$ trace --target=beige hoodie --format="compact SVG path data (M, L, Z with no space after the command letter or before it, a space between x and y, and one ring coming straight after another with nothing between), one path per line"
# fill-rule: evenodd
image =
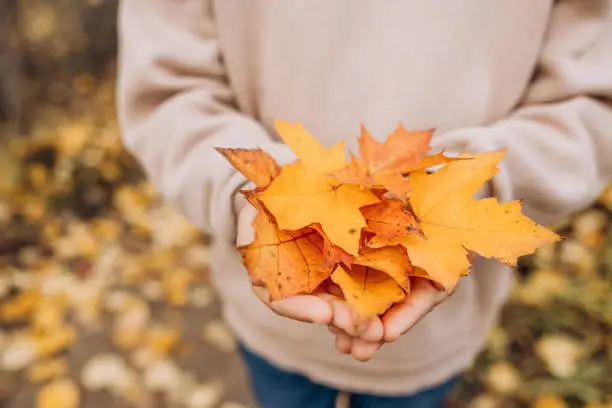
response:
M234 249L236 222L231 199L244 180L212 147L261 147L284 162L294 158L272 130L273 119L300 121L327 146L344 139L353 151L361 122L382 139L401 121L408 128L438 128L433 141L435 147L474 152L509 147L504 167L493 183L493 190L500 200L523 199L526 214L547 225L592 202L612 174L612 21L611 1L579 0L554 2L550 0L422 0L400 1L340 0L123 0L120 12L119 112L125 144L142 163L155 186L191 221L216 238L212 258L213 276L224 304L224 315L246 345L275 364L337 388L382 394L405 394L440 382L470 366L511 287L513 272L490 261L479 261L471 275L462 279L455 294L398 341L383 347L370 363L360 363L335 351L327 328L291 321L272 314L251 292L246 274Z

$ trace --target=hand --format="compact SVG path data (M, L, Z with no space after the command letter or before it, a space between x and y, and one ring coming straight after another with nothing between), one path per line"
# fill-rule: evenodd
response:
M405 300L395 305L381 318L376 316L366 320L361 319L345 301L341 299L341 290L336 287L329 288L331 293L318 292L308 295L300 295L277 301L271 301L266 287L252 286L253 290L260 300L276 314L295 320L326 325L335 336L335 345L337 350L345 354L350 354L359 361L368 361L384 343L394 341L413 327L424 316L447 297L447 293L428 280L416 278L413 283L412 292ZM236 203L238 215L237 245L246 245L254 240L254 231L252 227L252 221L256 214L257 210L240 197Z
M346 303L342 302L342 306L333 302L334 309L333 318L334 323L329 330L336 335L335 344L338 351L348 354L361 361L368 361L384 343L394 342L402 335L414 327L420 320L448 297L448 293L431 281L421 278L415 278L412 282L411 293L403 301L392 306L381 318L375 317L369 320L367 324L359 329L355 329L355 317Z
M415 278L411 280L411 293L400 302L394 305L386 312L382 318L384 329L384 342L392 342L396 340L411 329L423 318L437 306L449 297L453 292L449 293L436 283L424 278Z
M375 353L383 344L384 328L381 320L377 315L366 320L360 319L349 305L344 300L338 299L332 300L333 317L332 322L328 326L329 331L335 335L335 346L338 351L344 354L351 354L356 360L364 362L370 360Z
M333 316L332 318L333 310L330 302L325 294L300 295L285 299L276 301L271 301L268 291L265 287L257 286L252 286L253 291L262 302L276 314L296 320L304 322L324 324L325 325L332 324ZM252 222L257 212L257 210L244 199L241 195L237 195L234 203L238 214L237 231L236 243L240 246L250 244L254 239L254 230L252 226Z

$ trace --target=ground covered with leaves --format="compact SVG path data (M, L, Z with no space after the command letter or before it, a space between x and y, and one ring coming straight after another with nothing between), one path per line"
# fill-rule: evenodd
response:
M19 97L3 95L0 125L0 352L0 407L21 408L127 407L236 408L252 405L231 334L219 317L218 303L207 276L208 239L167 206L145 179L141 170L120 144L114 113L114 1L27 1L27 12L14 17L22 23L12 44L22 48ZM451 407L612 408L612 190L608 189L596 204L555 227L567 239L524 260L519 271L517 288L475 366L463 378L451 401ZM3 81L14 74L1 64Z

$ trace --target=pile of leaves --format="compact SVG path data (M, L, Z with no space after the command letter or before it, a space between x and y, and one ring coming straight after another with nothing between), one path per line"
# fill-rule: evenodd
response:
M329 284L339 286L347 302L362 316L381 315L392 305L410 294L411 278L426 278L450 293L461 276L469 272L472 253L515 266L518 256L533 253L539 246L560 240L559 236L522 215L520 202L499 203L495 198L473 198L497 172L505 151L499 151L450 157L442 153L428 155L433 130L408 131L400 124L384 143L376 141L364 127L358 140L361 159L351 153L351 161L347 162L343 142L326 149L300 124L276 121L275 126L280 136L296 155L298 160L281 168L264 150L223 148L218 149L256 188L241 192L258 211L253 223L255 240L239 249L254 284L266 286L272 300L318 291L329 291ZM433 166L442 166L437 171L427 172Z
M237 390L246 394L246 386L235 378L240 366L233 354L235 345L231 332L219 318L213 290L209 283L207 237L172 209L146 180L133 158L123 149L114 117L114 83L112 78L95 79L85 74L74 79L72 86L77 89L85 79L92 84L82 96L92 111L82 115L43 104L37 108L46 112L29 125L29 134L9 139L0 127L0 258L0 407L62 408L123 406L140 408L174 406L184 408L245 407L235 402ZM232 383L213 367L226 366Z

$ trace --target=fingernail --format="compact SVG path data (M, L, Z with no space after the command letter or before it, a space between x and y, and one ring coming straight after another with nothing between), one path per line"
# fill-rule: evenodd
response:
M355 329L355 331L357 334L361 334L363 333L368 329L369 325L369 321L367 321L359 323Z

